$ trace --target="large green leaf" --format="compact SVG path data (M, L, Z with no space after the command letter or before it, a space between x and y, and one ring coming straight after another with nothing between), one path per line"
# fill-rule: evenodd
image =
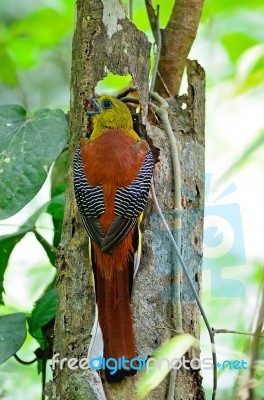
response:
M4 363L5 361L16 353L24 343L26 336L26 321L24 313L15 313L13 314L8 314L0 317L0 364Z
M36 303L31 315L28 319L29 326L29 330L30 334L34 337L38 337L40 335L41 329L44 326L55 317L57 304L57 292L56 288L54 288L45 293Z
M202 21L207 20L207 18L211 24L211 19L216 17L218 13L223 14L222 17L228 16L232 13L238 12L242 9L249 10L258 10L260 13L263 6L263 0L251 0L250 2L247 0L232 1L228 0L214 1L216 0L206 0L204 6L202 17ZM224 22L222 18L222 24Z
M60 110L54 110L42 109L37 111L32 117L28 117L25 110L20 105L2 105L0 108L0 185L1 189L0 206L0 219L5 219L19 211L24 206L36 195L45 181L49 169L51 165L61 152L67 143L68 135L68 126L65 114Z
M246 34L242 32L227 32L226 34L222 36L221 40L228 53L229 56L232 63L236 63L236 62L241 55L245 51L249 48L257 44L258 42L255 38L248 34Z
M10 256L13 250L16 245L25 235L27 233L33 230L35 226L36 221L46 208L46 204L41 207L21 226L17 232L8 235L0 236L0 246L1 250L0 267L0 304L3 304L2 296L4 275L8 262Z
M16 66L14 62L11 58L6 48L7 47L2 44L1 43L0 50L0 57L1 61L0 66L0 82L3 82L8 85L12 87L16 86L18 82L17 77L16 70Z

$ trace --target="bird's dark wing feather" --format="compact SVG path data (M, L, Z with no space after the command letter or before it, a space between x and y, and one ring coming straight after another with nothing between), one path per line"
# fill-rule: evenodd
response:
M118 189L115 196L115 217L105 237L99 220L100 216L105 212L104 200L102 186L90 186L85 177L79 144L74 157L74 186L76 199L83 223L88 234L96 245L105 253L110 253L129 233L136 225L139 217L145 207L148 195L153 169L153 157L150 149L148 148L145 158L137 176L131 184L123 188Z
M99 221L99 217L105 212L105 208L103 195L103 191L101 186L92 186L88 183L84 173L83 164L80 152L80 145L78 145L74 157L74 166L73 170L74 176L74 184L75 196L76 200L81 216L84 226L87 232L93 241L97 246L101 247L101 243L104 237L103 231Z
M102 251L109 252L123 240L135 226L140 215L144 209L147 201L151 179L153 172L153 157L150 148L148 148L145 158L137 176L131 184L124 188L119 188L116 193L115 198L115 218L102 242Z

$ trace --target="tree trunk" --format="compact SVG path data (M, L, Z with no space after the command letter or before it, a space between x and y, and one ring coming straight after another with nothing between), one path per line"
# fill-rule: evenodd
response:
M138 88L143 108L143 118L154 152L159 158L156 163L154 179L157 194L161 206L165 214L173 209L173 184L170 150L163 128L152 124L146 118L148 91L149 57L150 46L145 35L141 32L126 18L125 13L118 0L78 0L77 5L77 14L73 45L70 124L69 165L63 235L57 257L58 275L58 307L55 328L54 354L59 353L58 358L86 358L94 316L94 294L92 269L88 262L87 247L88 238L82 226L73 193L72 166L73 154L81 136L87 136L87 123L83 106L84 100L92 96L95 86L109 71L120 75L131 74L134 86ZM182 253L198 291L200 290L204 188L204 72L196 62L190 62L188 68L189 89L188 96L169 100L170 108L169 113L172 126L179 143L182 172L182 202L184 209L182 216ZM139 355L152 355L159 344L174 334L171 321L171 306L173 299L170 298L172 277L171 268L176 258L165 232L161 226L150 198L148 202L143 225L144 240L141 264L134 286L133 295L133 313L137 351ZM140 373L119 384L110 385L106 383L102 384L97 374L88 372L82 375L83 370L72 370L65 366L62 370L57 365L53 375L53 382L48 385L47 391L49 398L58 400L87 399L132 399L136 398L135 384ZM184 330L199 338L199 313L185 277L181 276L181 293ZM181 370L177 373L175 399L203 399L200 374L194 371ZM149 395L148 399L165 399L168 389L168 377ZM189 357L199 357L199 352L193 349L189 351ZM173 231L174 213L171 217Z

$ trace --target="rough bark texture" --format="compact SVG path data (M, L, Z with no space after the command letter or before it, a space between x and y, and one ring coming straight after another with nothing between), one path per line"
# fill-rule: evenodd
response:
M160 59L158 69L161 74L157 78L155 89L159 94L165 97L169 96L173 97L178 94L185 66L186 66L187 58L196 35L202 11L204 0L176 0L168 25L162 32L162 45Z
M94 295L92 269L88 262L87 251L87 237L81 224L74 197L72 179L72 162L73 154L80 137L86 135L87 123L83 108L83 101L91 96L97 83L110 71L115 74L131 74L135 85L139 88L141 101L146 102L147 98L150 47L145 35L126 19L118 0L78 0L77 5L77 18L73 44L72 85L72 96L70 116L70 125L71 135L69 149L69 167L63 235L57 259L58 273L58 290L59 298L55 330L54 353L59 353L59 359L75 357L79 359L86 357L94 315ZM189 64L189 92L187 97L170 101L170 116L173 129L179 140L183 186L182 201L184 206L182 236L182 253L199 292L200 286L202 227L204 188L204 72L195 61ZM172 335L171 324L170 298L171 266L175 257L165 232L149 199L143 226L144 236L143 254L140 269L134 286L133 301L134 325L138 355L151 355L159 344ZM56 368L53 381L48 387L47 392L51 400L96 399L136 399L135 386L138 377L130 378L119 384L113 385L104 384L103 389L97 374L85 373L65 367L61 370ZM165 133L162 127L147 123L147 132L159 157L154 177L157 194L163 211L170 211L173 207L172 173L170 151ZM203 399L199 373L191 371L180 371L177 375L177 385L175 399ZM199 314L185 278L182 277L182 292L183 324L184 330L199 337ZM168 378L149 395L148 399L165 399L168 388ZM189 357L199 355L197 350L190 350ZM172 227L174 215L171 215ZM184 110L183 103L187 106Z

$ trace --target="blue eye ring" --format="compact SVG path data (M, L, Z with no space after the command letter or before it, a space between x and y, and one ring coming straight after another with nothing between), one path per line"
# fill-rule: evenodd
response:
M112 102L108 99L106 99L101 103L101 107L105 109L111 109L113 106Z

